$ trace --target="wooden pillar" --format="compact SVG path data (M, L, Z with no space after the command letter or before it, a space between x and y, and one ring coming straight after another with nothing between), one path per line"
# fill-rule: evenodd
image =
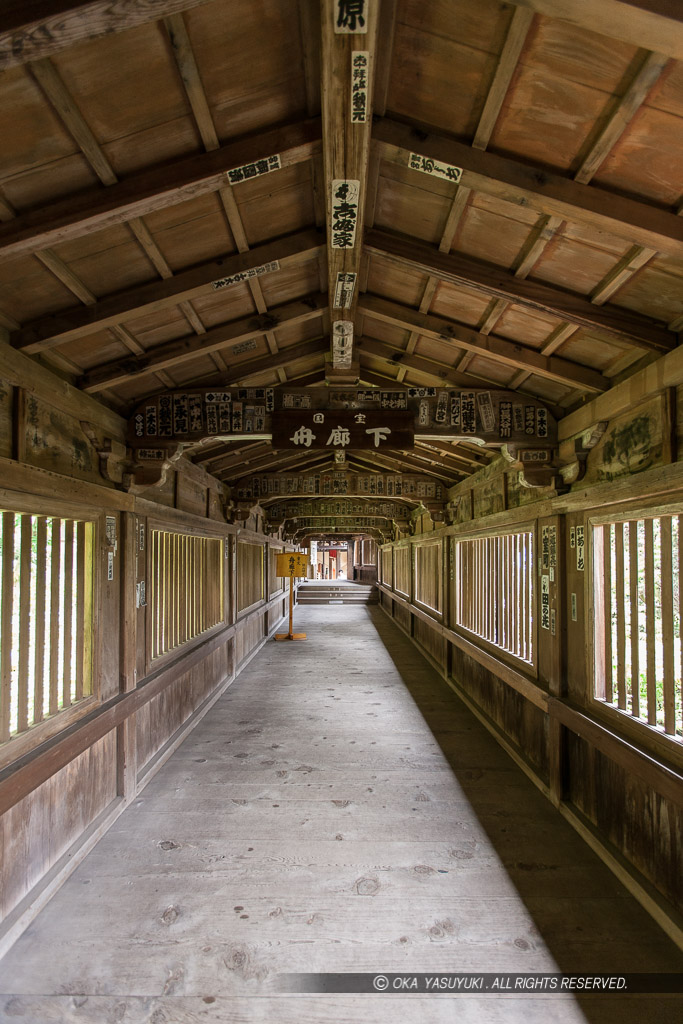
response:
M564 518L559 516L549 516L538 520L538 582L539 591L538 656L539 684L546 685L551 695L560 698L565 697L567 692L565 668L566 644L565 588L566 568ZM557 807L564 799L566 786L565 729L551 714L548 733L549 786L551 799Z
M138 610L137 605L138 557L139 532L136 516L132 513L121 513L120 542L121 547L120 564L121 609L120 622L120 692L128 692L135 689L137 680L137 626ZM135 797L137 782L136 715L130 715L117 728L117 793L128 803Z

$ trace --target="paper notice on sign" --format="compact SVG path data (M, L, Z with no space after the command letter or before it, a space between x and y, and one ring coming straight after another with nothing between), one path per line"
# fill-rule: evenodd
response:
M585 551L584 526L576 526L576 567L578 571L584 571L585 567Z
M543 629L550 630L550 582L548 574L543 574L541 578L541 626Z
M493 433L495 426L495 416L490 392L481 392L477 394L477 403L483 430L488 433Z
M334 308L347 309L351 308L356 282L356 273L337 273L334 297Z
M331 196L331 247L335 249L352 249L355 243L360 189L360 181L353 179L336 179L332 181Z
M410 168L432 176L436 176L446 180L457 184L460 180L463 172L461 168L454 166L422 156L416 153L410 153L408 164Z

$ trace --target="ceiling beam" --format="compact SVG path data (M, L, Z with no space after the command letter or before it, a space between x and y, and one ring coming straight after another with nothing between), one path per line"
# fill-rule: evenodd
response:
M434 477L446 485L454 483L464 475L463 470L444 470L443 466L434 461L424 462L411 458L402 452L394 452L391 457L385 453L380 456L375 453L367 453L367 457L356 452L355 461L366 465L376 472L378 468L386 470L392 473L399 473L425 475Z
M307 160L321 149L321 121L315 118L232 142L205 154L194 155L151 168L118 182L84 192L23 213L0 225L0 263L75 239L221 189L231 187L227 174L229 170L278 154L283 168Z
M212 474L218 476L223 480L238 480L243 477L270 472L275 469L281 472L293 466L300 466L303 473L311 467L316 466L326 458L326 453L281 452L271 449L271 451L256 459L243 463L232 463L226 466L219 465L211 470Z
M483 468L488 464L489 460L486 456L493 454L487 449L481 449L481 455L478 457L468 452L464 451L459 442L450 442L447 440L440 440L430 437L427 441L420 438L416 438L416 447L423 446L427 448L435 448L450 456L459 462L464 462L468 467Z
M611 386L610 381L597 371L559 357L545 356L537 351L499 337L477 332L455 322L419 312L373 295L366 294L360 299L359 310L365 314L380 321L456 347L499 363L514 370L523 369L542 377L597 393L605 391Z
M0 12L0 70L49 56L77 43L124 31L177 12L200 6L210 0L147 0L143 3L132 3L128 0L6 0Z
M435 385L443 387L474 388L490 388L493 383L489 380L460 372L433 359L407 353L405 350L391 344L366 337L361 337L358 341L358 351L387 361L397 366L411 369L427 375L434 379Z
M499 266L455 253L446 254L423 242L373 229L366 234L366 250L396 263L436 277L440 280L459 286L464 286L494 297L506 300L591 330L598 330L647 350L662 353L672 350L677 342L675 335L650 318L611 306L596 306L583 296L556 288L541 282L517 277Z
M317 294L276 308L264 315L251 315L214 328L199 336L193 335L155 346L143 355L126 357L95 367L80 379L79 385L82 390L93 393L138 379L153 373L160 369L167 369L222 349L229 345L239 345L265 335L266 331L272 331L280 327L289 327L321 317L327 305L327 295ZM229 364L234 371L246 360L238 356Z
M12 335L10 340L16 348L32 354L96 332L112 325L131 320L190 299L214 294L218 283L228 278L276 261L287 267L299 265L317 254L321 245L321 239L315 230L309 229L254 248L250 252L229 255L178 273L172 278L147 283L103 298L90 307L72 309L45 317L27 324Z
M593 32L683 60L683 18L681 6L674 0L596 0L508 0L513 4L552 18L564 20Z
M309 358L316 355L324 356L327 350L327 338L316 338L280 350L276 353L263 356L229 367L227 372L220 376L220 382L222 386L229 386L242 383L255 375L287 366L299 360Z
M518 7L513 15L498 63L484 106L472 144L475 149L486 149L500 112L534 17L533 11Z
M346 336L343 348L335 344L334 322L353 322L359 286L371 134L374 63L376 58L380 0L367 0L361 17L352 11L357 5L343 5L333 0L321 0L321 95L327 224L328 290L332 328L333 367L345 370L353 361L353 338ZM336 286L339 274L353 274L355 285L350 303L335 304L335 299L343 293ZM354 97L362 93L365 99L363 119L354 119ZM354 71L362 73L364 88L354 94ZM344 12L348 14L342 26L348 31L337 31ZM358 60L365 62L361 68L353 65Z
M574 222L584 223L596 229L641 245L672 255L680 256L683 249L683 223L674 212L656 205L632 199L589 184L584 184L541 167L524 163L486 151L477 150L451 137L383 118L377 121L373 129L373 145L379 148L384 159L408 167L411 152L462 169L461 185L511 203Z

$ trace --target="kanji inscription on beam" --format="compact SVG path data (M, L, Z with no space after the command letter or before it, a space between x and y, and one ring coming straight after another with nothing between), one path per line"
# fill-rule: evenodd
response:
M336 179L332 182L331 193L331 246L335 249L350 249L354 248L358 216L358 209L360 190L360 181L353 179Z
M414 444L414 427L413 418L409 413L374 411L355 412L351 410L333 410L322 412L299 410L275 412L272 418L272 442L275 449L297 449L303 451L313 449L349 449L353 450L411 448Z
M334 30L336 34L367 34L367 13L371 0L336 0L334 5L335 11L335 17Z

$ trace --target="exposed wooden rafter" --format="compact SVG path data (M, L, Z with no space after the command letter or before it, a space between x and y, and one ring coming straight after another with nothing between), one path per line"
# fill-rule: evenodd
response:
M537 375L566 384L572 384L593 392L600 392L608 389L609 381L598 372L561 358L544 356L537 351L500 338L476 332L452 321L421 313L395 303L370 295L364 295L359 306L366 315L401 328L414 331L419 335L434 339L502 364L514 370L524 366Z
M9 0L0 13L0 70L50 55L79 42L121 32L177 12L202 5L210 0L147 0L143 3L131 3L127 0L14 0Z
M539 282L517 278L496 265L465 257L457 253L445 254L439 252L431 246L382 231L372 230L366 234L366 247L370 251L402 266L416 269L450 283L468 287L490 296L512 302L587 328L596 329L646 349L661 352L670 351L676 344L676 336L648 318L613 307L596 307L583 297Z
M229 143L213 151L169 162L110 184L105 188L93 189L20 214L0 225L0 262L68 241L148 214L220 189L225 186L228 170L260 159L274 153L279 153L283 168L308 159L321 149L321 121L316 118Z
M410 154L415 153L462 169L461 183L466 187L539 212L586 224L601 231L680 257L683 250L683 222L670 210L575 181L553 172L489 152L478 151L448 136L426 132L386 118L378 121L373 128L373 144L379 147L385 159L408 166Z
M589 2L585 0L509 0L516 6L523 7L548 17L565 20L595 33L599 33L653 51L658 51L683 61L683 17L680 6L673 0L597 0Z
M260 337L280 326L292 327L322 316L327 300L326 295L318 294L276 308L264 315L251 315L210 330L199 337L190 336L156 346L149 353L141 354L137 358L127 357L96 367L81 379L80 386L84 391L96 392L147 376L161 369L167 369L193 360L200 356L216 352L230 346L240 345ZM238 355L230 360L232 369L237 370L244 358Z
M144 314L175 305L184 300L214 293L216 283L258 267L277 262L284 266L296 266L316 256L322 242L315 230L308 230L256 247L247 253L238 253L202 264L166 280L151 282L101 299L94 305L85 309L73 309L29 323L12 336L14 346L30 353L40 351L95 332L111 325L126 322Z

